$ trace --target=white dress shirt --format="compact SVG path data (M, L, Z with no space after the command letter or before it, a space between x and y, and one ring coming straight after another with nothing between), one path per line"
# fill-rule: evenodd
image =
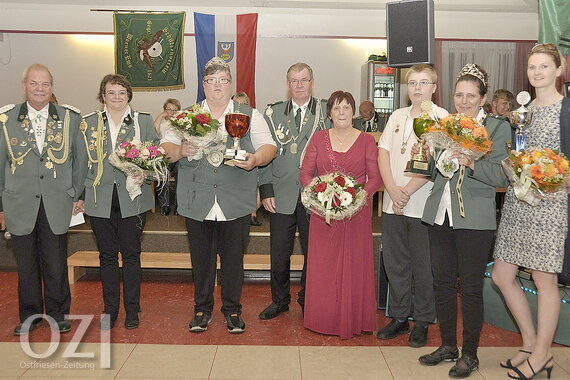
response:
M35 138L39 152L42 153L45 140L47 121L49 114L49 103L45 105L42 109L36 110L27 102L28 116L32 124L34 132Z
M413 131L413 118L411 115L411 106L403 108L397 109L390 117L382 134L378 143L378 147L384 149L389 152L391 173L394 181L397 186L404 187L413 178L413 174L404 172L407 164L411 159L411 150L413 146L417 141ZM416 218L422 217L426 200L430 193L433 186L433 182L429 181L412 194L408 202L402 211L405 216ZM393 207L393 202L390 197L388 191L384 191L383 200L383 212L390 214L394 214ZM448 112L444 109L435 105L433 105L433 113L439 118L447 117Z

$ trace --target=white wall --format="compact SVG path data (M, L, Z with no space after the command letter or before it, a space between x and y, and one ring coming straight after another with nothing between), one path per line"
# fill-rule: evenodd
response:
M292 63L303 61L311 65L315 73L315 97L328 97L333 90L341 89L352 92L359 101L361 67L369 54L386 50L385 40L378 38L385 36L385 11L370 11L295 9L232 9L224 8L206 9L170 9L166 7L161 10L183 10L187 12L186 33L194 33L192 11L222 14L233 14L251 12L259 12L256 79L257 105L261 110L266 104L286 97L285 72ZM46 64L52 70L55 80L55 91L61 103L70 103L86 113L98 108L98 104L95 98L100 80L106 74L114 71L113 44L112 36L81 36L66 34L41 34L46 31L91 32L112 33L112 14L108 12L90 12L88 7L70 6L34 7L3 2L0 6L0 31L32 31L25 33L4 33L0 45L0 105L21 101L21 72L28 65L35 62ZM445 38L534 40L537 36L538 18L536 14L523 13L512 15L492 13L436 12L436 37ZM186 89L166 92L136 92L133 101L134 108L156 114L160 111L163 100L169 97L179 98L184 106L193 103L196 97L196 78L195 47L193 35L185 39L184 53Z

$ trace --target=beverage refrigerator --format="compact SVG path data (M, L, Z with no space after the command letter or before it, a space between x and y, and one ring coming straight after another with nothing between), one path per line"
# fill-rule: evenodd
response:
M400 108L400 69L389 67L386 62L376 61L369 61L364 64L362 68L361 97L361 101L370 100L374 105L375 110L379 115L379 129L383 130L389 117L394 110Z

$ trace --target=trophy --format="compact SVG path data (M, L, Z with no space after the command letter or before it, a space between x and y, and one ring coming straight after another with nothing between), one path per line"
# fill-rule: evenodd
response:
M423 134L427 132L429 128L437 122L431 118L428 113L432 107L432 101L422 101L421 108L423 112L419 117L413 119L413 130L418 140L418 152L412 155L412 159L407 164L405 172L418 174L426 176L430 176L429 168L429 164L425 150L423 146L426 141L422 138Z
M515 136L515 146L516 152L526 148L526 135L524 131L525 127L531 122L532 118L532 112L525 108L525 104L528 104L531 99L530 95L527 91L523 91L518 93L516 98L517 102L521 105L518 109L510 112L510 116L511 122L515 125L517 130Z
M240 148L239 141L248 132L250 125L250 116L239 112L227 113L225 117L225 127L229 135L233 137L233 148L227 148L224 158L230 160L246 161L245 155L246 151Z

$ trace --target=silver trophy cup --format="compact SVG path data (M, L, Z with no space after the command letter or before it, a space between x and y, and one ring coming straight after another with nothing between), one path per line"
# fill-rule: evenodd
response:
M526 148L526 141L527 137L525 133L526 127L531 123L532 119L532 111L529 110L524 106L530 102L530 95L527 91L522 91L517 95L516 99L520 106L519 108L515 110L510 112L510 118L511 122L515 125L517 130L515 136L515 146L516 152Z

